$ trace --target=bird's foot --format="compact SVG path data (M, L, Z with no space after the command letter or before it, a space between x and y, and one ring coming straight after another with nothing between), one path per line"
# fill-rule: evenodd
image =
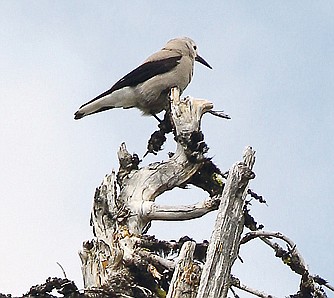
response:
M157 114L152 113L151 115L160 123L163 121L156 115Z

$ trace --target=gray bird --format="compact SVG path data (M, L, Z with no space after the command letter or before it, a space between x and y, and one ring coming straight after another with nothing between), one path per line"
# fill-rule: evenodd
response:
M211 69L213 68L197 53L197 47L193 40L187 37L183 37L170 40L161 50L152 55L142 64L119 80L108 90L81 106L75 114L75 119L80 119L85 116L114 108L130 108L135 107L141 110L144 115L154 115L168 108L168 94L171 88L178 87L182 93L190 82L193 74L194 61L198 61Z

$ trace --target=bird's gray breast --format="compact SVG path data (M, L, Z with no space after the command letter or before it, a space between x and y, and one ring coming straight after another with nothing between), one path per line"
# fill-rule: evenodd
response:
M167 108L168 104L168 96L169 92L172 87L179 87L182 92L187 87L191 80L193 72L193 62L191 58L187 56L183 56L180 60L179 64L171 70L162 74L157 75L142 83L137 86L138 93L138 100L137 107L142 110L144 114L154 114L158 113Z

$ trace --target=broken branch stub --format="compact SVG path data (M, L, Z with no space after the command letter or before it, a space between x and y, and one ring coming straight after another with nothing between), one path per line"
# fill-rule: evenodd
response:
M206 262L203 269L199 288L197 298L215 298L226 297L230 284L231 268L237 256L244 222L243 217L243 208L247 192L248 181L256 176L252 171L255 160L255 152L251 147L247 147L244 153L244 161L233 165L229 172L227 180L221 197L221 201L216 220L214 230L211 236L210 243L208 248Z
M199 278L201 273L201 269L198 263L193 262L194 251L195 252L196 243L192 241L186 241L183 245L179 255L179 260L176 266L168 293L166 298L195 298L197 293L197 289L199 284Z

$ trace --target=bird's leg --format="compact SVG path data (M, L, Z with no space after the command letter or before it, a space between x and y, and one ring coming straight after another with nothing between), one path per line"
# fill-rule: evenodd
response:
M156 115L157 114L152 113L151 115L160 123L163 121Z

